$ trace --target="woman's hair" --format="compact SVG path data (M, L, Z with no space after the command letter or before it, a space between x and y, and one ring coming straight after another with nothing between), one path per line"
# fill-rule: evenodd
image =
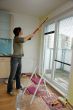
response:
M13 32L15 36L19 36L19 34L21 31L22 30L21 27L15 27L13 31Z

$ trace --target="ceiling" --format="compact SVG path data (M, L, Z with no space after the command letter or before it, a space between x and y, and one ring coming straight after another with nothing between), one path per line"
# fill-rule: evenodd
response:
M10 11L10 12L25 13L30 15L39 16L44 16L48 14L60 6L64 4L68 1L70 0L0 0L0 9L3 10Z

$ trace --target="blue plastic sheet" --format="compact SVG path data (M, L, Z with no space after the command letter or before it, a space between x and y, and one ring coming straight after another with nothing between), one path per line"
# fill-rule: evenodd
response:
M0 39L0 56L10 56L12 53L12 39Z

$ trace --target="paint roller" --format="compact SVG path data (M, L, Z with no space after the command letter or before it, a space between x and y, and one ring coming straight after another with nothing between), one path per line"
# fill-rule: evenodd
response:
M58 101L62 103L63 106L66 106L67 104L67 99L62 97L58 97Z
M58 105L59 103L58 99L57 101L56 99L54 102L53 100L52 107Z

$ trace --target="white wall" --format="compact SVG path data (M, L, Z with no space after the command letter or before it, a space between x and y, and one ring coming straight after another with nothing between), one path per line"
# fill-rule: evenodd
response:
M68 99L69 101L72 105L73 107L73 47L72 49L72 59L71 66L72 64L71 68L71 72L70 79L69 88L68 95Z
M37 33L34 38L31 38L33 39L25 43L24 44L24 57L22 59L22 73L26 73L33 72L34 67L37 62L38 62L39 52L39 43L40 37L39 39L39 34ZM34 31L35 28L36 30L36 26L37 27L39 23L39 19L35 17L21 14L16 13L12 13L13 17L12 24L13 25L12 28L17 27L15 26L19 26L22 27L24 34L27 35Z
M68 2L63 5L62 5L48 15L48 21L54 21L58 19L61 19L67 16L71 16L72 14L71 10L72 12L73 10L73 0L69 0Z

